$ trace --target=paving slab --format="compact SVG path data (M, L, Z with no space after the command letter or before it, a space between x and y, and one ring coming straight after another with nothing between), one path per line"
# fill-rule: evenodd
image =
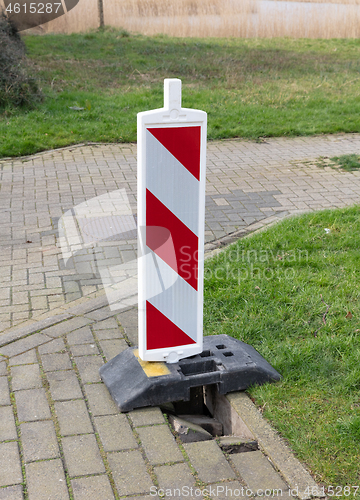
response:
M0 405L10 405L11 403L10 398L10 394L9 389L8 380L6 376L2 376L1 378L0 376Z
M112 399L106 387L102 384L88 384L84 387L90 410L93 416L97 416L110 415L120 413L118 408Z
M34 422L24 423L20 425L21 439L23 450L24 461L27 463L39 460L43 460L60 457L60 453L55 431L54 425L52 421L43 421L41 422Z
M46 394L44 389L31 389L29 390L23 390L15 392L15 398L17 407L18 419L20 422L27 421L34 421L47 419L51 418L51 414L47 399Z
M13 411L11 406L0 406L0 442L4 441L13 440L17 440L17 433Z
M17 485L15 486L10 486L5 488L1 488L0 491L0 500L23 500L24 498L23 493L23 489L21 485Z
M154 424L161 424L165 423L164 417L159 407L149 408L144 408L135 410L128 413L132 421L134 426L136 427Z
M94 383L102 381L99 374L99 368L105 363L100 355L94 355L92 356L86 356L76 357L75 362L80 375L80 377L83 383Z
M49 383L51 396L54 401L58 401L75 399L82 398L83 396L79 382L75 372L73 371L56 371L54 372L47 373L47 378Z
M54 371L71 369L72 367L71 361L69 357L68 353L53 353L49 354L41 354L41 360L44 372L49 372Z
M132 430L126 416L123 414L118 414L116 415L111 415L95 417L94 418L96 428L105 451L107 452L116 451L121 451L123 450L137 448L138 445Z
M153 483L149 474L148 473L147 468L140 451L127 451L108 454L108 461L119 495L128 495L145 493L149 493Z
M60 434L63 436L93 433L94 431L85 402L80 399L73 401L67 401L55 402L54 406L60 429Z
M98 348L95 344L84 344L80 345L75 345L71 346L70 350L71 354L73 357L77 357L93 355L100 354L100 352Z
M183 444L184 448L189 457L190 461L197 472L200 480L209 483L236 478L235 472L231 468L224 455L215 441L203 441L201 442Z
M63 339L62 338L58 338L58 339L53 340L43 345L39 346L38 351L40 355L45 354L51 354L63 351L66 347Z
M0 486L9 486L19 484L23 481L19 451L18 444L17 442L7 442L3 443L0 443L0 461L1 465L0 470Z
M12 357L9 361L9 365L11 366L27 364L33 364L38 362L35 349L32 349L22 354Z
M113 492L111 486L109 479L106 475L101 475L99 476L93 476L74 479L71 481L72 491L73 489L74 500L116 500Z
M228 500L229 498L238 499L247 499L254 498L253 491L241 482L239 481L232 481L228 482L223 482L219 484L207 485L206 489L209 493L210 497L215 500Z
M260 496L267 490L271 491L273 495L286 495L288 496L288 487L281 478L267 458L266 458L260 450L251 452L235 454L231 455L231 460L235 466L246 485L253 491L255 495Z
M105 473L105 467L100 454L96 439L94 434L85 434L78 436L70 436L62 438L62 443L65 459L65 461L70 477L102 473Z
M159 485L159 490L161 489L165 491L169 489L169 496L175 496L180 500L188 498L190 489L195 487L196 481L187 463L179 463L177 464L160 466L155 468L154 471L157 477Z
M62 500L68 500L70 499L65 477L63 465L60 459L30 463L25 466L28 495L29 500L47 500L51 499Z
M39 365L37 364L28 365L11 366L12 390L15 391L25 389L42 388L42 382Z
M145 427L141 427L137 428L137 432L148 459L152 465L171 462L183 461L184 459L180 450L176 443L174 438L168 426L164 424L165 425L160 425Z

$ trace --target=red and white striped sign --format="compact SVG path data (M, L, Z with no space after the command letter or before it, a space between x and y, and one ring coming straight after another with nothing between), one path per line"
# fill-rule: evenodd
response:
M177 79L165 79L164 108L138 114L138 231L139 251L138 268L139 298L139 355L143 360L175 362L182 358L202 352L203 326L203 276L205 197L206 135L206 112L181 107L181 81Z

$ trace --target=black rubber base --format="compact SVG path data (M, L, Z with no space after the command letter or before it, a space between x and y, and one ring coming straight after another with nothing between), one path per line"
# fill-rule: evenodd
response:
M190 397L190 388L195 387L217 384L220 394L247 389L251 385L259 385L269 382L279 381L281 376L254 348L240 341L226 335L204 336L204 349L201 354L180 360L178 363L170 364L154 362L143 362L138 357L136 348L128 348L100 368L100 375L114 400L123 413L141 407L154 406L173 401L188 401Z

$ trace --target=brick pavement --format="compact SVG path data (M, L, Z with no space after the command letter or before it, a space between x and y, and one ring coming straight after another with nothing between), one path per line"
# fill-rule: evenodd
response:
M136 144L120 145L90 145L63 149L20 159L0 160L0 248L0 332L31 318L35 318L64 304L86 296L103 287L99 272L101 268L126 262L136 257L136 239L108 238L81 249L65 264L60 250L58 223L64 213L78 204L125 187L134 215L136 211ZM262 143L238 140L209 142L207 157L206 242L212 242L242 229L246 230L264 220L268 222L295 212L347 205L360 202L360 172L343 172L317 166L309 161L322 156L331 156L360 151L360 134L338 135L287 139L283 138L268 139Z
M101 500L124 498L141 499L156 498L157 488L173 489L183 487L212 490L207 498L230 498L230 490L266 488L287 490L303 480L310 486L315 484L294 458L287 455L277 437L267 428L258 434L261 451L229 455L223 452L217 441L182 444L176 439L159 408L138 410L124 414L119 413L99 377L98 367L137 341L136 308L111 311L102 288L97 266L101 261L111 265L133 259L136 255L135 240L109 239L77 253L65 267L59 246L57 222L65 211L86 200L125 187L134 213L136 209L135 145L93 145L65 149L19 160L4 160L0 162L2 177L0 207L1 232L0 285L0 500L84 499ZM208 177L206 207L206 242L209 250L220 237L230 240L242 231L251 230L292 213L308 210L349 205L360 201L360 172L344 172L316 166L315 158L360 151L360 135L331 136L289 139L270 139L263 143L234 140L208 143ZM244 402L234 394L236 410L248 416L250 402ZM258 413L252 433L263 425ZM272 451L280 446L278 456ZM289 472L286 463L293 464Z
M136 307L117 313L104 306L92 302L80 313L49 327L43 321L36 324L36 333L2 345L0 351L0 500L83 500L146 499L164 497L160 494L164 489L166 498L182 499L203 497L207 499L248 498L260 490L271 490L290 498L289 491L299 486L299 498L307 498L306 487L316 487L311 477L295 459L261 416L249 399L240 392L229 395L233 408L242 415L249 427L245 437L258 440L261 450L237 454L228 454L222 450L220 441L215 440L183 444L170 428L159 407L140 409L124 414L120 413L99 376L99 367L137 340Z

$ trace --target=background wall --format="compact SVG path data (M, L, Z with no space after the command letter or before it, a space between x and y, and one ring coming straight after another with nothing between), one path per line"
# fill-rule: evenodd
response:
M101 23L134 32L152 35L162 33L178 36L221 37L277 37L281 36L319 38L356 38L360 36L360 0L209 0L80 0L77 6L65 15L31 30L40 33L54 32L68 33L85 31L99 27ZM21 0L21 3L30 3L32 0ZM0 0L0 6L5 1Z
M46 33L50 32L55 33L67 33L88 31L88 30L98 28L100 23L98 0L80 0L76 7L75 7L64 15L30 30L25 30L24 32ZM38 6L39 2L46 4L48 0L11 0L13 6L17 3L21 5L27 4L27 11L29 12L30 3L34 3ZM39 14L37 17L40 25L42 19L46 20L46 17ZM56 0L57 2L61 2L65 11L67 10L63 0ZM0 9L5 5L4 0L0 0ZM22 17L21 21L25 23L26 17L26 13ZM24 9L22 6L22 12Z

